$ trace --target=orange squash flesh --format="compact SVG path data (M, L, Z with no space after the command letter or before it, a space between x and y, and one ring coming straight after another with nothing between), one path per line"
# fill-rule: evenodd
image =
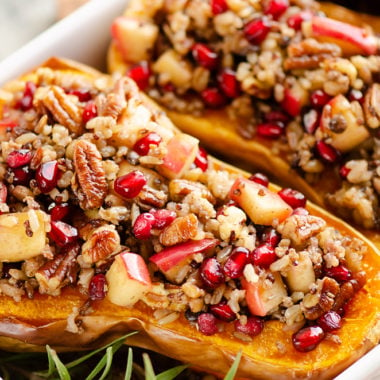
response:
M242 350L243 354L237 376L252 379L286 379L293 378L330 379L343 370L378 343L380 336L380 256L375 246L358 232L346 223L310 202L307 207L312 214L323 217L329 225L333 226L343 233L363 239L368 250L363 260L363 264L368 280L364 288L357 293L348 306L343 326L337 333L341 345L325 340L313 351L306 353L297 352L293 347L291 340L292 332L284 330L284 324L278 321L266 322L263 332L248 344L234 338L231 330L232 326L228 326L225 332L210 336L203 335L190 325L183 315L176 321L160 326L150 308L140 302L130 309L117 306L105 300L92 302L90 313L77 317L81 322L81 332L73 333L66 330L68 317L76 306L79 310L88 299L76 289L68 287L63 290L61 295L56 297L36 294L34 299L23 298L19 303L8 297L0 296L0 348L16 351L44 350L44 345L48 344L61 351L95 348L129 331L138 330L138 334L128 339L128 343L162 353L205 370L223 374L227 372L238 352ZM52 59L44 65L66 73L81 73L89 78L97 78L97 72L72 62ZM245 172L215 159L210 158L210 166L247 176ZM30 79L34 73L30 73L23 80ZM271 185L271 190L278 190L277 185Z

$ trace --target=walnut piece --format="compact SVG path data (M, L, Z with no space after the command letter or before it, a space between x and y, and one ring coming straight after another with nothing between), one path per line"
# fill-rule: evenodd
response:
M106 175L102 163L102 158L96 146L90 142L85 140L78 140L75 145L74 150L74 164L76 176L73 177L73 189L78 198L81 208L85 210L89 209L100 208L107 194L108 186L106 180Z
M380 126L380 84L374 83L369 89L365 95L363 107L366 120L367 124L370 128L376 128Z
M197 218L194 214L190 214L183 217L180 217L176 219L167 227L162 231L159 237L160 242L165 246L172 246L186 241L193 238L197 235L198 222Z

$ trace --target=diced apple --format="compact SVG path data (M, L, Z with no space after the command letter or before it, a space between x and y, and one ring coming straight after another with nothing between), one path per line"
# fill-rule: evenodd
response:
M259 184L244 178L238 178L234 183L230 191L230 198L238 203L251 219L253 223L263 225L272 225L274 220L276 219L280 222L282 221L292 214L293 210L278 194L271 191L267 188Z
M155 255L151 256L149 260L155 264L168 280L174 281L182 267L190 262L194 254L197 253L204 252L215 247L218 242L216 239L203 239L198 241L188 241L165 249Z
M177 87L189 87L191 82L192 74L192 68L190 64L179 54L175 51L171 49L172 50L168 50L161 55L153 65L153 71L159 74L164 74L173 85Z
M285 286L279 273L271 273L271 278L273 275L274 281L265 281L265 277L258 277L256 282L250 282L246 279L241 280L242 287L246 290L246 300L250 311L252 315L260 316L264 316L276 308L283 300L287 296L287 292Z
M313 268L313 264L309 256L306 252L300 252L298 261L292 265L289 270L286 274L287 284L292 292L301 292L308 293L310 290L310 285L315 282L315 273Z
M131 307L138 301L151 289L152 285L149 272L146 264L141 255L129 252L121 252L115 259L106 275L108 289L107 296L110 301L115 304L120 306Z
M38 210L31 210L27 212L13 213L0 215L0 261L11 262L15 262L31 258L41 254L46 244L46 230L47 214Z
M163 163L157 168L161 174L170 179L181 178L183 175L190 167L194 161L199 148L199 140L189 135L185 134L176 134L172 139L168 141L167 146L167 153L163 159Z
M358 54L363 55L369 55L376 54L378 47L378 43L376 37L367 30L362 28L329 18L315 16L309 21L304 22L302 27L304 35L307 37L313 37L322 42L331 42L339 45L342 49L344 55L349 56Z
M351 150L366 140L371 135L363 123L363 117L359 117L354 113L351 105L347 98L344 95L340 94L336 96L328 103L324 106L321 119L320 126L321 131L328 134L331 138L331 145L341 152L346 152ZM343 132L335 133L333 130L339 122L340 120L343 121L345 128Z
M118 49L121 52L123 59L130 63L136 63L150 59L150 53L157 38L158 34L158 27L151 22L146 20L123 16L120 16L115 19L111 27L111 33Z
M286 88L284 91L284 98L281 103L282 108L290 115L294 117L298 116L301 112L302 107L307 104L308 100L308 94L306 90L299 85L295 84L290 88Z

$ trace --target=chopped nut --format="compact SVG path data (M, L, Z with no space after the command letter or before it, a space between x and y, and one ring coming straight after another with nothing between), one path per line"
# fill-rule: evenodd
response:
M170 246L178 244L186 241L193 238L197 235L198 225L198 221L197 217L193 214L189 214L189 215L175 219L170 225L163 230L159 236L159 242L165 246Z
M380 126L380 84L374 83L368 90L365 96L364 101L363 107L366 120L367 124L370 128L376 128Z

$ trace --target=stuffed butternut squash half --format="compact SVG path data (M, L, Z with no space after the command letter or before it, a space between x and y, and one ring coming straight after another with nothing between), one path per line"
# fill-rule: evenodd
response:
M249 175L210 157L200 149L196 138L178 131L161 110L143 95L132 80L126 77L116 80L74 62L53 58L40 67L5 86L1 92L1 119L0 312L0 347L15 350L37 350L48 344L60 350L75 350L96 347L131 330L139 331L128 343L151 349L206 370L222 374L227 371L237 354L243 351L238 376L253 379L332 378L378 343L380 335L380 258L374 245L347 224L309 202L297 191L272 185L264 175Z
M164 107L175 124L185 132L197 137L211 150L231 159L243 160L272 175L279 181L295 187L317 203L329 208L334 213L368 230L367 235L378 243L379 197L380 191L379 166L380 86L378 82L380 70L379 40L369 23L379 31L378 18L365 17L331 4L320 5L314 1L265 0L256 2L222 0L175 2L158 0L148 7L141 1L131 1L124 15L116 19L112 27L113 41L108 58L110 71L125 74L135 79L141 88Z

